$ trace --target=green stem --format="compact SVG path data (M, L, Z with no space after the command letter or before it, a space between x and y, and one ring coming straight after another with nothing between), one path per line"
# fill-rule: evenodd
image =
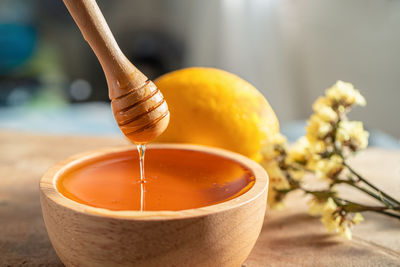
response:
M347 164L343 158L343 165L347 167L349 171L355 175L358 179L358 180L363 182L375 190L384 197L391 202L396 203L394 204L400 205L400 202L392 197L375 186L369 182L365 179ZM396 205L391 205L394 206Z
M345 208L349 208L351 207L347 205L352 205L352 208L347 211L352 212L363 212L367 211L379 213L388 216L395 218L400 219L400 214L393 213L388 211L388 210L392 210L391 209L387 207L375 206L369 206L361 204L347 200L341 198L335 197L334 200L337 205ZM341 204L344 202L346 204Z
M392 203L385 201L382 197L367 189L363 187L356 185L353 181L347 180L335 180L334 182L335 184L344 183L349 185L367 194L373 198L384 204L385 206L395 208L395 207Z
M329 195L329 197L332 197L336 204L345 208L350 212L363 212L367 211L379 213L387 216L395 218L400 219L400 214L389 212L388 210L396 212L397 209L392 209L391 207L383 206L369 206L358 203L337 197L334 196L333 192L329 191L316 191L308 190L300 186L297 188L308 194L310 194L317 198L322 195ZM341 180L344 181L346 180Z

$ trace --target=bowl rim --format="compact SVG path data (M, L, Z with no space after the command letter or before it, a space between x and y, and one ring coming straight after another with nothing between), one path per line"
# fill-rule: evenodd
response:
M56 186L57 180L66 170L82 162L107 154L127 151L136 150L136 147L130 146L108 147L77 154L66 159L49 168L42 177L39 185L41 193L55 204L76 212L94 216L138 221L159 220L172 220L188 218L193 218L226 211L240 207L258 198L263 194L267 194L269 179L267 172L256 162L244 156L237 153L219 148L189 144L163 143L147 144L146 149L174 149L195 151L208 153L227 158L239 162L248 168L253 172L255 179L255 183L248 191L237 197L220 203L198 208L174 211L169 211L165 210L159 211L142 211L128 210L116 211L103 208L99 208L80 203L70 199L59 192Z

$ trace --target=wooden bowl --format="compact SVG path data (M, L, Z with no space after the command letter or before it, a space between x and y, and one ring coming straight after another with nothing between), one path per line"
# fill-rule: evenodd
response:
M131 147L104 149L75 156L64 161L49 169L40 181L40 196L43 215L46 226L51 242L62 262L68 266L208 266L240 266L248 256L258 237L263 223L267 201L268 176L264 169L253 161L239 154L219 149L192 145L172 144L153 144L148 148L180 149L210 153L238 161L250 169L255 174L255 182L252 188L240 196L222 203L199 208L177 211L114 211L93 207L78 203L65 197L59 193L56 187L56 181L61 174L72 166L88 159L110 153L136 149Z

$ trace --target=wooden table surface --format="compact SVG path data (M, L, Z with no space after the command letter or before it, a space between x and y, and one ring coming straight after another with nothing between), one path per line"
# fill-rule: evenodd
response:
M114 138L45 136L11 132L0 132L0 266L62 266L49 241L41 214L38 186L39 180L48 167L71 155L101 147L127 145L126 140ZM338 236L329 234L317 219L308 215L306 202L300 194L290 196L286 204L288 208L283 211L268 211L261 234L250 256L243 265L248 267L263 266L400 266L400 224L397 220L374 214L365 214L366 221L354 229L353 241L348 241ZM351 163L372 181L378 183L390 193L400 197L400 151L391 151L370 149L358 155ZM343 193L350 197L358 199L363 197L343 188Z

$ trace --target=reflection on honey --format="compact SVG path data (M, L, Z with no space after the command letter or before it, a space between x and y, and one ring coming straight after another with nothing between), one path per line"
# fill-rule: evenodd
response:
M148 148L146 152L144 193L143 198L143 210L151 211L191 209L210 205L225 201L240 195L249 190L254 183L254 176L251 171L238 162L216 155L197 151L173 149L156 149ZM141 210L141 186L138 154L137 150L131 150L100 156L73 167L68 170L58 179L57 188L65 196L73 200L87 205L114 210Z

